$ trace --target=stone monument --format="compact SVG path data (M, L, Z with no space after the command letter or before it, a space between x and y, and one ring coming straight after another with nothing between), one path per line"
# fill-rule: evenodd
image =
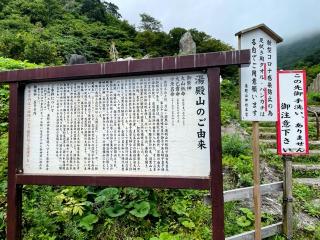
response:
M87 62L86 57L81 55L75 54L71 54L68 62L69 65L82 64L88 63Z
M179 45L180 48L179 55L188 55L195 54L196 52L196 44L193 39L191 34L188 30L186 33L184 33L180 40Z
M115 46L115 43L112 41L111 43L109 55L110 55L110 59L113 61L117 61L119 58L119 54Z

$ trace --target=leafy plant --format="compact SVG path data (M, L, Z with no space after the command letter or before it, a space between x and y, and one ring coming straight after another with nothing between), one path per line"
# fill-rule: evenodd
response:
M149 214L150 208L150 203L146 201L142 201L138 203L135 203L134 205L134 209L130 211L130 214L134 215L134 216L139 218L143 218Z
M230 123L233 119L234 120L238 119L239 112L238 111L238 107L237 109L236 104L234 101L222 99L221 102L221 121L222 125L226 125Z
M121 205L119 204L114 205L116 206L106 208L105 211L109 217L115 218L123 215L126 213L126 209Z
M223 99L227 99L232 101L233 103L235 98L238 98L238 87L234 82L227 79L223 79L223 81L221 83L221 95Z
M97 220L99 220L97 216L93 214L90 214L84 217L80 220L80 227L84 228L85 230L90 231L93 229L93 225L99 221Z
M108 201L117 200L119 197L119 189L115 188L105 188L98 193L96 199L95 197L95 201L96 203L100 203Z
M241 154L245 154L249 152L249 148L250 146L248 140L244 139L237 134L234 134L230 135L224 135L222 139L222 146L223 154L226 155L230 155L234 157L237 157L241 155Z
M252 211L250 209L246 208L241 208L239 209L240 211L243 215L237 218L237 224L241 227L246 228L252 225L254 221L254 215Z
M314 92L309 92L307 93L308 99L308 105L320 105L320 93Z
M310 203L305 203L303 206L304 211L308 213L311 216L318 218L320 218L320 204L315 204L308 202Z
M235 178L235 182L237 187L251 186L252 184L252 173L253 167L252 158L251 156L241 155L238 157L228 156L223 157L223 165L224 167L229 169L234 176Z

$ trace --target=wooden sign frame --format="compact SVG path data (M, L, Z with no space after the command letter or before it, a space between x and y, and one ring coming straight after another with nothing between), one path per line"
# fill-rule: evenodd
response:
M135 187L162 188L185 188L210 190L212 197L212 228L213 234L212 238L217 240L224 239L224 212L223 189L222 162L221 135L220 104L220 66L248 64L250 60L250 50L240 50L235 51L208 53L184 56L158 58L94 64L85 64L68 66L52 67L37 69L0 72L0 84L8 83L10 87L9 138L8 179L7 240L22 240L21 232L22 202L22 185L69 185ZM26 83L35 83L65 80L76 80L94 78L130 76L184 72L194 72L197 71L207 71L208 80L210 153L210 175L206 177L174 177L110 176L92 175L88 176L60 175L36 175L23 173L23 145L24 91Z

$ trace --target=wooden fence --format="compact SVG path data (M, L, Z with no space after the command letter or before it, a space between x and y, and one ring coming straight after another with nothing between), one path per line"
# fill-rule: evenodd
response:
M308 92L320 92L320 74L317 75L317 76L309 86L308 88Z
M245 187L247 188L231 189L233 190L224 191L224 202L236 201L248 199L252 199L253 195L253 187ZM274 235L281 234L283 229L283 225L282 221L277 223L273 224L262 228L261 231L262 238L265 238L270 237ZM270 183L268 184L264 184L260 186L261 195L263 195L275 192L279 192L283 191L283 183L282 181L280 182ZM246 232L226 238L226 240L254 240L254 235L255 231L253 230L251 231ZM211 202L210 196L207 196L204 200L206 204L211 204L212 200Z

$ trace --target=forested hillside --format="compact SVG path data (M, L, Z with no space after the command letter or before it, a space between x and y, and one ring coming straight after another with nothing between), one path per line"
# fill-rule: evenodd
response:
M85 55L90 62L103 61L109 60L109 49L111 41L114 41L121 57L132 56L138 58L148 54L152 56L160 56L173 55L177 53L179 40L186 29L176 27L167 33L161 30L161 23L147 14L141 14L142 23L138 26L134 26L121 18L116 5L107 2L103 3L98 0L39 0L35 1L23 0L2 0L0 4L0 52L2 56L25 60L36 63L59 64L65 63L69 55L73 53ZM198 52L229 50L230 46L209 36L205 33L192 28L192 34L198 47Z
M320 62L320 32L316 33L310 35L300 36L296 39L288 42L284 41L278 48L278 59L279 67L284 68L288 68L293 67L297 64L302 63L302 62L307 65L312 65L316 64Z
M316 76L320 71L320 33L316 33L304 36L300 36L298 39L289 41L288 43L285 42L280 45L278 49L278 64L280 69L306 69L307 71L308 82L310 83Z

